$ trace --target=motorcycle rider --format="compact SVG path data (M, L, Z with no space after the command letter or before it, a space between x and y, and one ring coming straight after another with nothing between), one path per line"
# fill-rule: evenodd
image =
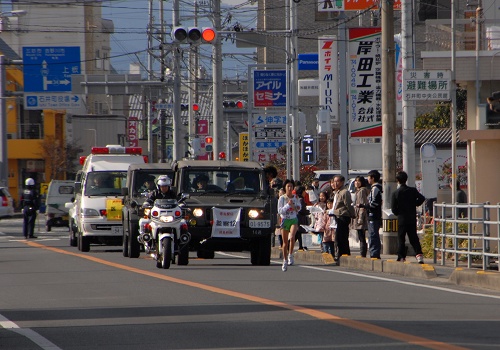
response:
M155 199L176 199L175 193L170 189L171 183L171 179L167 175L163 175L158 178L157 185L157 189L149 193L148 197L145 202L153 206Z
M38 193L35 189L35 181L31 178L27 178L25 181L25 188L21 196L21 206L23 214L23 234L25 238L38 238L34 236L34 229L37 215L37 211L40 205L40 198Z

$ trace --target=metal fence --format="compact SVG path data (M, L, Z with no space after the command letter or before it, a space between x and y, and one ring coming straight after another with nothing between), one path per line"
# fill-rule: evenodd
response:
M500 264L497 263L500 258L499 250L500 242L500 204L492 205L488 202L481 204L462 204L434 203L433 239L434 263L441 259L441 265L445 265L447 259L453 259L455 268L459 266L459 261L466 261L468 269L472 267L474 261L482 261L482 270L487 270L492 268L496 263L496 267L500 272ZM458 214L462 211L467 211L461 218Z

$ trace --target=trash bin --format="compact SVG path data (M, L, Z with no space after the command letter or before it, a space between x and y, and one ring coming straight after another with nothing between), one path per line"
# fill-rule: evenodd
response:
M383 254L390 255L397 254L398 244L398 221L397 216L393 214L391 209L383 209L382 214L382 220L383 238L382 242L383 246Z

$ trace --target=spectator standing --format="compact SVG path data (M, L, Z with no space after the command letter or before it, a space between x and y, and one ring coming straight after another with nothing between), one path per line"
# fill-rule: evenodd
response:
M371 186L370 193L368 197L368 204L359 204L359 206L368 210L368 214L369 249L371 258L380 259L381 249L381 244L379 232L382 220L382 187L380 183L380 173L376 170L371 170L368 174L368 182Z
M311 189L315 195L316 199L319 200L319 196L321 191L319 185L319 179L315 178L312 181L311 185Z
M297 197L298 197L300 201L301 207L297 214L298 220L298 230L296 236L299 245L298 249L299 251L308 250L307 246L303 246L302 235L303 234L308 232L301 226L304 225L308 226L309 224L308 216L310 215L305 198L304 199L305 190L304 186L300 185L295 187L295 193Z
M462 190L460 186L460 183L457 179L456 184L456 202L459 203L467 203L467 197L466 192ZM467 217L467 209L465 208L459 208L458 211L458 216L459 218L463 218Z
M40 206L40 197L38 193L35 188L35 181L31 178L27 178L25 181L25 188L21 196L20 202L22 210L23 216L23 234L26 239L31 238L38 238L34 235L35 221L36 223L37 211Z
M282 227L281 226L282 222L281 218L279 214L277 214L277 223L275 233L276 236L278 236L279 248L282 249L283 247ZM286 194L284 188L280 188L278 192L278 198ZM276 206L276 213L277 211L278 199L277 201L277 198L275 202Z
M278 213L280 214L282 222L281 224L283 244L282 251L284 260L282 267L282 271L287 271L287 266L294 264L293 252L295 240L295 235L298 229L298 219L297 214L301 207L300 199L295 195L292 192L294 188L294 181L288 179L284 181L285 194L278 199Z
M336 225L334 216L333 215L333 200L329 198L326 201L326 209L325 214L323 218L324 224L323 223L324 228L323 237L322 243L324 252L331 254L336 262L337 257L335 246L335 229Z
M365 233L368 227L367 212L364 206L369 203L368 202L369 189L366 186L366 179L362 176L358 176L355 178L356 198L354 204L354 208L356 217L352 219L351 223L350 228L356 230L359 241L360 247L360 254L362 257L366 257L368 248L366 240L366 235Z
M406 255L405 239L407 234L412 246L416 254L416 259L418 263L423 264L424 262L422 251L416 228L416 208L425 202L425 198L416 188L407 186L406 184L408 177L407 173L403 171L397 173L396 179L398 182L398 189L392 194L391 203L392 212L398 217L398 256L397 261L405 261Z
M321 212L313 212L314 222L314 229L315 233L319 235L318 239L320 243L321 247L321 252L325 252L323 242L323 238L326 222L325 217L328 217L327 210L327 192L320 192L318 196L319 200L314 206L322 210Z
M344 186L345 180L344 176L340 175L336 175L334 178L334 187L333 212L335 216L336 226L337 224L335 235L335 243L337 247L336 256L337 265L339 263L341 255L350 255L350 250L348 238L349 238L349 225L352 219L355 215L350 193Z

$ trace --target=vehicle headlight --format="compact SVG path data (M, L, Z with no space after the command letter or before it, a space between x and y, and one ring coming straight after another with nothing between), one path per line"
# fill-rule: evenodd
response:
M199 217L203 216L203 209L199 208L195 208L192 212L194 217Z
M169 215L170 216L160 216L160 221L163 222L172 222L174 219L174 217Z
M151 211L151 209L149 208L145 208L144 210L144 214L145 216L149 216Z
M255 219L259 217L259 215L260 215L258 210L252 209L250 211L249 209L248 215L250 219Z
M96 209L90 208L83 208L81 209L83 217L98 217L100 216L98 211Z

